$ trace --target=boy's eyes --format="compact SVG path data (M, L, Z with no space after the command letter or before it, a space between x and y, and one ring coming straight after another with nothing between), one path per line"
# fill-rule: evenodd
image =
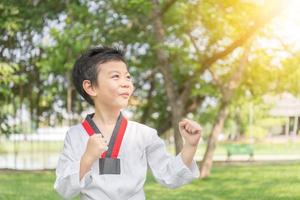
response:
M121 76L116 74L111 77L113 78L119 78ZM131 80L131 76L130 77L129 75L125 77L129 80Z
M113 75L112 78L119 78L119 75L115 74L117 75Z

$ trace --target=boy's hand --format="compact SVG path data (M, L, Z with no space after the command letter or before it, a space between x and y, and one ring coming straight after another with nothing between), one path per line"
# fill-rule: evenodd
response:
M185 141L185 144L188 145L193 146L197 146L201 137L202 129L200 125L196 122L191 120L185 119L183 119L183 120L179 122L179 130L181 134Z
M85 174L89 171L94 161L101 157L101 154L107 150L108 148L106 139L100 134L95 134L91 136L90 136L87 144L85 152L81 158L80 163L80 176L79 180L81 180Z
M108 148L108 144L105 138L100 134L95 134L91 136L90 136L88 141L86 149L85 154L94 161L99 158L100 158L102 153L105 152Z

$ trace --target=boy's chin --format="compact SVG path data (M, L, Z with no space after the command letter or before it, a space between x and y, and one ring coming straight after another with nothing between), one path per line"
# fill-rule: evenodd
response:
M119 109L123 109L127 107L128 105L128 101L126 104L125 102L123 103L118 104Z

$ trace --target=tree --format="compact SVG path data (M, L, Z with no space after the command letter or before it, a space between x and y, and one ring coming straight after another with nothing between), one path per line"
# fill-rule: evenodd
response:
M216 139L226 123L230 109L249 92L251 98L255 95L263 95L279 75L286 74L287 70L270 70L267 66L272 58L258 44L257 40L262 37L273 37L268 35L266 26L280 11L278 4L273 2L271 7L269 1L262 3L255 1L223 1L217 0L184 2L177 0L153 1L137 0L124 2L117 1L67 1L61 8L46 16L50 16L46 24L40 22L36 32L29 37L21 37L18 42L25 41L28 47L27 51L32 52L38 49L37 55L33 54L27 59L16 62L22 66L19 73L26 75L26 84L22 85L12 84L16 87L14 95L23 100L37 119L46 119L54 115L60 118L68 114L70 124L80 119L80 112L88 107L75 92L71 84L70 71L77 56L87 47L101 45L120 46L126 50L130 74L133 74L136 90L134 96L138 106L134 105L130 107L136 114L134 118L157 128L161 134L171 129L175 137L176 154L181 150L182 142L177 125L182 118L191 115L203 122L211 121L212 126L208 138L207 150L202 163L202 177L208 176L212 165L212 157L217 143ZM41 43L36 47L33 42L34 35L42 34L40 30L48 30L48 43ZM284 89L291 89L296 93L299 88L290 84L280 85L280 92ZM297 58L284 60L295 70L298 63ZM43 9L52 7L55 3L48 2L40 5ZM3 52L8 51L13 55L14 46L7 46ZM214 107L207 106L207 102L212 100L216 103ZM269 72L273 75L266 79L263 74ZM12 43L15 45L18 38L16 35ZM288 52L292 48L288 47L282 51ZM39 13L28 20L33 21ZM14 57L3 56L8 60ZM296 75L289 74L295 80ZM30 21L26 24L36 24ZM6 44L6 40L0 44Z
M6 100L0 104L8 105L13 101L14 108L14 112L21 108L23 104L30 104L31 116L36 125L38 122L38 117L40 113L40 98L43 88L39 87L41 83L39 79L39 71L36 67L36 59L39 59L40 50L36 45L36 39L41 37L44 27L48 20L55 18L57 13L61 12L65 5L65 3L60 1L45 1L41 2L37 1L28 2L12 1L2 1L0 4L0 12L2 13L0 23L0 31L1 35L0 44L0 59L11 66L19 66L16 68L7 66L6 68L11 68L12 76L18 76L20 81L15 81L10 79L8 84L1 86L1 89L6 88L6 91L9 90L9 94L3 90L1 91ZM15 117L16 113L7 113L7 117L11 114Z
M198 53L197 57L200 65L195 71L196 76L193 76L191 79L187 80L181 92L175 89L172 79L172 72L170 68L167 51L158 44L156 48L156 55L158 59L158 66L164 77L165 87L172 113L172 124L174 129L176 148L176 153L178 153L182 146L182 143L180 135L178 131L177 124L182 117L184 107L193 88L198 81L198 77L208 70L213 78L213 82L219 89L221 96L218 115L214 123L210 136L209 136L207 148L202 163L202 170L201 177L208 177L212 164L213 153L215 148L218 135L223 128L225 120L227 116L227 109L236 89L240 84L242 75L246 65L248 52L243 56L238 66L237 70L229 70L233 73L228 73L229 79L221 81L211 68L216 61L223 59L234 51L237 47L241 46L262 27L279 12L279 4L277 4L275 8L269 9L267 13L264 6L264 13L260 12L257 18L253 20L253 24L248 27L246 32L242 34L229 45L220 51L217 48L214 54L208 56L202 53L191 34L189 35L194 46ZM163 21L163 14L162 10L165 11L164 7L160 8L158 1L153 0L153 18L154 30L156 38L156 42L159 44L163 44L166 39L165 33L162 21ZM169 6L177 1L170 1L165 4ZM226 7L227 6L221 3L217 6L221 5Z

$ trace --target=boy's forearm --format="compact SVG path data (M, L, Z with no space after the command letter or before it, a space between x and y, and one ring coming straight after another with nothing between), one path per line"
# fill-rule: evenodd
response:
M188 144L184 144L184 145L181 152L181 156L183 161L186 166L190 168L192 165L193 159L197 149L197 145L193 146L192 146Z
M90 170L92 165L94 161L92 158L85 153L85 155L84 153L80 161L80 181L86 173Z

